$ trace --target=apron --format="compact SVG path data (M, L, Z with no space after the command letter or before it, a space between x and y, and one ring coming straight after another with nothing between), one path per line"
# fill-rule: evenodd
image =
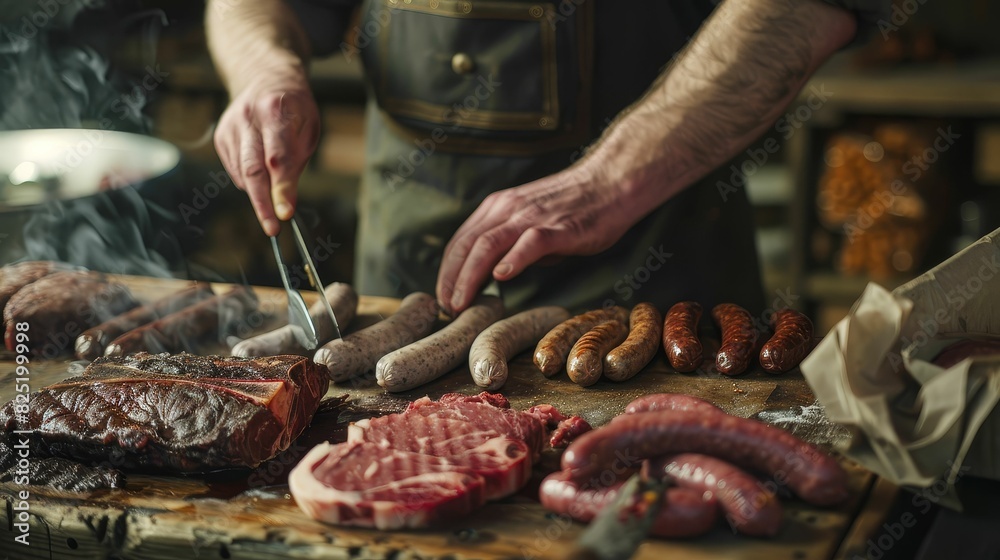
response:
M366 162L361 185L355 285L364 294L401 297L418 290L433 293L444 248L451 236L489 193L547 176L570 165L599 134L613 116L640 97L713 7L709 2L584 1L555 4L499 1L407 0L367 0L361 11L362 55L370 94L366 112ZM679 300L696 300L708 308L720 302L735 302L755 313L764 308L751 211L743 188L721 194L716 182L730 183L729 172L721 170L697 183L652 212L609 249L597 255L566 258L551 266L533 265L515 279L497 285L509 313L551 303L576 311L650 301L664 311Z

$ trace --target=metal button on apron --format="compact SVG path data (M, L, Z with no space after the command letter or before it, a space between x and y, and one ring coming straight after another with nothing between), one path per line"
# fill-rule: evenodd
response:
M452 58L451 64L453 70L456 74L463 75L472 72L475 66L473 59L467 53L457 53Z

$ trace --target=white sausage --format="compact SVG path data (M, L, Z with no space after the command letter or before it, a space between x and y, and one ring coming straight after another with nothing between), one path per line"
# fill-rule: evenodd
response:
M287 354L308 356L310 351L304 348L295 338L292 326L287 325L274 330L239 342L230 350L233 356L245 357L268 356ZM355 317L358 303L358 295L350 285L342 283L332 283L323 290L333 310L341 329L345 329ZM309 308L310 316L314 322L321 345L335 336L332 323L321 301L317 301Z
M501 300L494 296L479 296L472 305L439 331L423 339L383 356L376 365L376 378L379 385L391 392L405 391L427 383L460 366L467 358L473 342L480 333L503 316L503 305Z
M557 325L570 318L570 313L564 308L557 306L548 306L528 310L494 323L477 336L472 345L469 355L469 366L473 379L477 385L491 391L500 389L506 382L508 375L508 361L518 354L537 344L542 337Z

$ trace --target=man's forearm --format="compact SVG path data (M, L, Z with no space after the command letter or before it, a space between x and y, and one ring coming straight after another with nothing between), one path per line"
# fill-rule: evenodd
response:
M645 214L735 155L764 132L795 97L811 74L834 52L852 39L856 26L854 15L816 0L728 0L719 7L687 47L664 72L646 95L617 119L580 165L588 165L622 188L630 205Z
M230 94L234 96L254 80L262 77L292 73L304 75L305 62L309 55L309 44L306 35L290 7L280 0L210 0L206 12L206 29L209 49L218 70Z

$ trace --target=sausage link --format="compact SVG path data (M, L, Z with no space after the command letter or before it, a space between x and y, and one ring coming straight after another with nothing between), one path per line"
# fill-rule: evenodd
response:
M330 342L319 348L314 355L314 362L327 366L333 382L342 382L372 374L378 361L381 357L416 341L433 331L440 309L433 295L421 292L415 292L408 295L402 300L398 309L393 315L371 326Z
M399 392L409 390L434 380L460 366L467 358L473 342L480 333L504 315L502 300L494 296L479 296L473 304L439 331L382 357L376 364L376 379L379 385L391 392Z
M542 337L557 325L568 319L571 315L564 308L556 306L548 306L528 310L494 323L476 337L469 354L469 366L474 382L479 386L491 391L500 389L506 382L508 375L508 361L518 354L537 344Z
M667 538L685 538L699 536L709 531L716 523L718 516L718 503L713 496L678 487L667 488L665 499L653 523L650 533L655 536ZM547 509L585 523L591 522L605 506L614 502L624 481L618 481L606 487L576 482L564 471L558 471L547 476L539 486L539 498L542 505Z
M603 372L603 361L608 352L623 342L628 334L628 329L624 323L614 320L601 323L582 335L571 349L567 366L567 372L571 380L582 386L591 386L599 380Z
M626 406L625 414L633 414L643 412L653 412L665 410L671 410L694 411L704 413L724 413L721 409L709 401L691 395L672 393L659 393L655 394L645 395L634 400Z
M643 465L644 472L649 476L666 477L673 480L681 487L701 493L708 492L715 496L726 515L726 519L734 529L744 534L756 536L775 536L780 529L782 521L783 511L777 496L758 480L740 468L727 462L707 455L692 453L652 458Z
M792 369L797 366L810 350L813 342L813 325L808 317L790 308L777 311L774 315L774 335L763 345L758 359L763 369L770 373L782 373Z
M638 304L632 309L629 319L629 334L623 343L609 352L604 361L604 376L613 381L624 381L634 376L646 366L655 356L659 348L663 325L663 319L661 314L654 304L644 302Z
M818 505L834 505L848 498L847 475L837 461L816 447L785 431L757 421L724 414L705 414L700 411L667 411L624 415L603 427L580 436L567 448L562 457L562 469L571 471L576 480L584 480L615 460L616 452L643 459L671 453L691 452L707 454L785 481L794 492L805 501Z
M134 329L213 296L211 286L206 282L195 282L190 286L160 299L152 303L134 308L80 334L75 341L75 352L77 359L91 361L103 355L108 344L120 336Z
M202 344L214 341L221 342L238 322L257 309L258 301L252 290L245 286L235 286L228 292L205 299L195 304L134 329L115 339L106 347L105 356L119 356L145 351L150 353L192 351Z
M602 309L590 311L573 317L561 323L551 330L539 341L534 354L534 363L546 377L551 377L559 373L563 368L571 348L582 335L601 322L615 320L626 323L628 319L628 310L618 305L610 309Z
M698 325L702 315L702 307L699 303L692 301L683 301L672 306L665 317L663 329L663 345L669 361L671 365L676 371L686 373L694 371L701 365L704 359L703 347L697 335Z
M242 357L267 356L290 354L308 356L311 352L302 346L295 337L294 328L289 324L277 329L239 342L231 350L232 355ZM345 329L353 320L356 315L359 294L347 283L332 283L324 289L325 296L333 310L340 328ZM325 344L335 336L333 324L322 301L316 301L309 309L309 313L316 328L317 336L321 344Z
M744 372L747 368L753 355L757 339L757 331L754 327L751 315L743 308L734 304L721 304L714 307L712 311L713 319L720 328L722 335L722 345L717 356L717 367L719 371L727 375L738 375Z

